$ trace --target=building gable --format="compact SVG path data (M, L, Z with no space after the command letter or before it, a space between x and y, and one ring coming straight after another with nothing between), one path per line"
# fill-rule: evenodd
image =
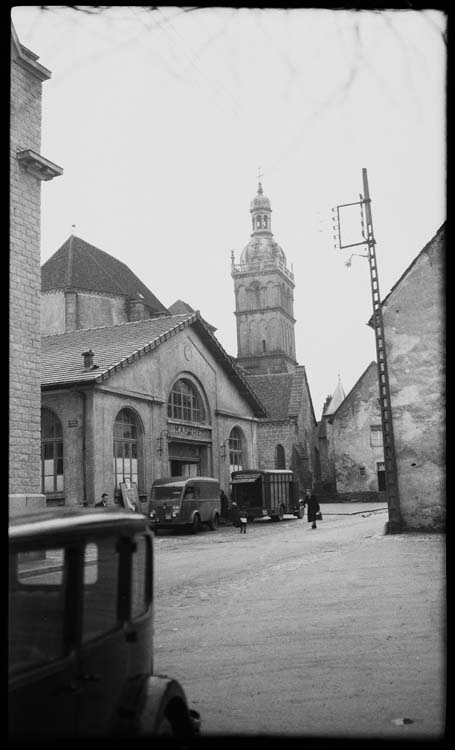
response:
M265 407L249 385L243 375L224 350L198 312L188 315L179 315L156 318L113 326L81 330L42 338L42 358L41 377L42 389L47 390L84 384L100 384L109 379L114 373L131 364L186 328L193 326L204 343L209 349L218 364L222 367L241 395L250 405L257 416L262 417L267 415ZM89 366L84 366L84 360L89 360ZM91 356L82 356L91 351Z

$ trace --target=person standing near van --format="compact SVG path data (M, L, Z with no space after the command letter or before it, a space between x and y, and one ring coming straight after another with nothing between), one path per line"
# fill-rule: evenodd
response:
M307 507L307 517L308 523L312 524L311 529L317 529L316 520L316 516L320 509L319 504L315 495L313 495L310 489L306 489L305 504Z

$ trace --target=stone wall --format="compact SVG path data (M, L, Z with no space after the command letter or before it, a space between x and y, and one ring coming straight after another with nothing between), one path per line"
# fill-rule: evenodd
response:
M22 60L18 47L13 38L11 66L10 165L10 231L9 344L10 348L9 367L9 501L11 514L43 507L44 498L41 494L40 358L40 225L41 191L39 179L29 174L17 159L17 152L30 149L39 153L41 141L41 94L43 77L34 75L32 65L28 65Z
M442 531L445 527L445 433L446 425L445 402L445 379L444 272L445 233L441 230L423 250L384 302L384 320L398 477L398 483L403 529Z

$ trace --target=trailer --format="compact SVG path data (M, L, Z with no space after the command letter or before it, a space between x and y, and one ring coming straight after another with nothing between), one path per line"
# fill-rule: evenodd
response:
M237 503L239 512L250 521L256 518L270 517L272 521L281 521L285 515L293 515L300 518L303 516L303 506L299 503L298 490L298 484L291 470L258 470L251 469L231 472L231 499Z

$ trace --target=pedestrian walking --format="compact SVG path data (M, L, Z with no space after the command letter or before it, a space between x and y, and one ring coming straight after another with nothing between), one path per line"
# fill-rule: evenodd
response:
M317 514L320 510L319 504L315 495L313 495L310 489L306 489L305 504L307 507L307 517L308 523L312 524L311 528L316 529L317 527L316 522Z
M240 533L245 533L246 535L247 523L247 517L241 513L240 518Z
M95 504L95 507L107 507L108 503L108 495L107 493L103 493L99 502Z
M239 510L236 501L233 501L231 505L230 514L234 527L240 528L240 533L246 533L246 529L247 519Z

